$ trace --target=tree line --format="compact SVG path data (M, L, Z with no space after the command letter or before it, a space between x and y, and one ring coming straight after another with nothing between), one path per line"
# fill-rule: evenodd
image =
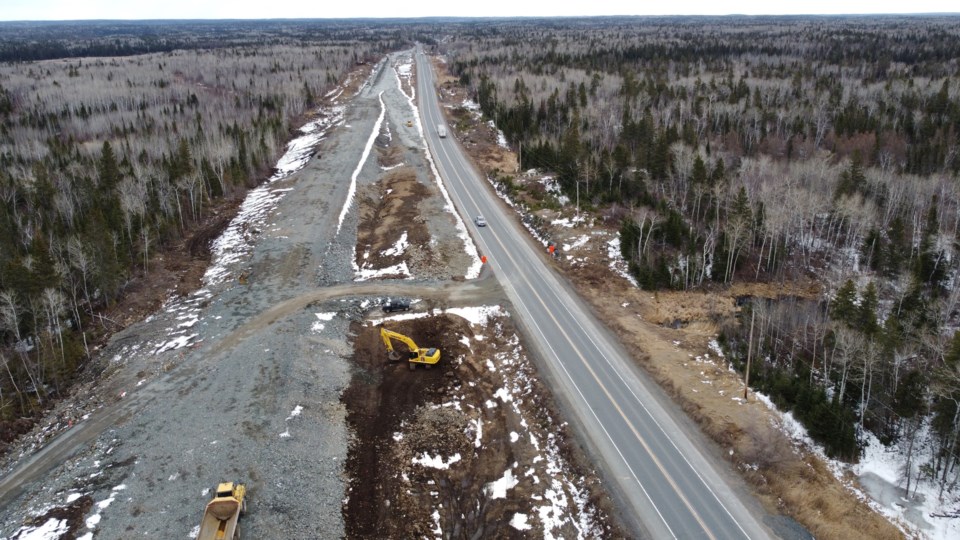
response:
M365 20L306 20L177 20L155 21L126 20L84 21L34 21L0 22L0 62L19 62L71 58L116 57L199 49L208 50L236 46L288 46L340 44L350 46L358 41L373 44L391 43L391 47L410 42L411 35L423 35L422 25L396 22L386 23L375 29Z

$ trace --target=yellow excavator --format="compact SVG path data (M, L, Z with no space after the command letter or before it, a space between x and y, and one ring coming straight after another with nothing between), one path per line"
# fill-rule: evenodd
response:
M399 333L380 327L380 334L388 353L389 358L395 361L401 358L400 354L394 350L392 340L397 339L406 345L409 350L408 357L409 366L410 370L414 370L417 364L422 364L428 369L439 362L440 358L440 351L436 348L421 348L409 337Z

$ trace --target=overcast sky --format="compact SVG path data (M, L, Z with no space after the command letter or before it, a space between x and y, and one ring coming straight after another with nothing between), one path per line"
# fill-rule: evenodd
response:
M805 0L793 2L776 2L768 0L688 0L658 1L646 0L578 1L458 0L364 0L360 1L324 0L0 0L0 20L147 19L300 18L464 16L569 16L592 15L658 15L681 14L703 15L742 14L814 14L959 12L958 0Z

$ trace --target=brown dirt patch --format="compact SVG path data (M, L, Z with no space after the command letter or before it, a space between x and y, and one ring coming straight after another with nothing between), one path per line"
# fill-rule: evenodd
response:
M439 347L442 355L440 363L431 369L409 370L405 361L391 362L375 327L356 324L350 330L356 335L354 357L358 370L350 385L341 398L348 408L348 422L354 428L356 438L350 450L347 466L351 479L345 513L348 538L393 537L388 531L397 527L396 517L391 518L398 509L385 501L396 498L396 471L389 451L394 445L393 434L401 430L401 421L410 417L430 399L444 392L448 383L446 374L452 373L453 367L449 359L463 353L463 347L453 335L466 331L464 322L448 318L436 319L432 318L390 323L389 329L411 336L421 347ZM411 528L406 530L419 535L429 533L430 506L418 509L412 508L413 513L407 517ZM452 433L440 436L435 444L448 447L436 451L453 451L463 447L463 441ZM402 351L403 345L398 343L398 351Z
M447 538L521 538L527 535L508 524L515 512L526 513L537 531L536 505L551 477L541 453L517 437L537 436L544 446L557 446L568 463L583 463L580 453L568 445L565 430L550 421L553 405L530 371L529 362L519 360L508 352L517 348L515 330L508 319L500 319L483 331L483 339L477 339L475 328L459 317L445 315L386 323L386 327L412 337L419 346L438 346L443 358L434 369L409 371L405 362L390 362L375 326L354 324L356 373L342 400L348 409L348 421L356 434L345 466L351 480L344 515L348 538L404 538L433 536L438 523ZM586 488L591 505L601 522L596 529L617 537L623 534L604 517L611 504L601 492L597 477L580 467L568 474ZM493 498L485 486L503 477L505 471L515 470L518 481L505 498ZM496 390L523 380L521 397L501 403ZM449 468L434 468L413 463L426 455L446 460L460 456ZM561 537L577 536L571 522L552 530Z
M359 65L349 74L344 88L343 95L347 95L351 96L356 94L361 87L368 79L375 65L375 62L371 61Z
M420 202L430 196L430 190L417 180L415 171L410 167L400 167L386 173L379 182L364 191L359 198L359 217L356 264L361 268L376 269L386 268L406 261L412 267L411 260L419 259L417 251L429 250L430 235L424 220L419 214L418 206ZM409 246L400 253L392 249L405 233Z
M92 507L94 500L88 495L83 495L71 503L65 506L55 507L48 510L43 514L28 520L25 525L31 527L40 527L48 521L52 519L65 521L67 529L58 538L62 540L74 540L82 535L81 533L86 531L85 516ZM14 535L13 540L19 539L19 535Z
M390 168L397 166L402 162L403 157L403 153L400 147L395 145L390 146L385 148L381 147L377 147L378 153L378 164L383 167Z
M436 80L441 87L445 88L450 88L457 86L458 78L450 74L445 63L435 56L431 56L430 60L435 72Z

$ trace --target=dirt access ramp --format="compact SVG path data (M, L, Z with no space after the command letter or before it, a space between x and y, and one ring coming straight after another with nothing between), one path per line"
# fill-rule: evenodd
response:
M434 310L420 318L399 317L353 324L355 374L342 400L348 411L348 421L355 434L346 466L350 479L344 514L348 538L392 538L429 537L459 538L582 537L623 537L623 533L610 517L612 506L593 471L586 469L583 454L570 441L564 424L558 424L555 405L537 379L511 321L497 308L472 323L450 311ZM379 335L379 324L413 338L420 347L439 347L443 357L432 369L409 370L405 361L390 362Z

